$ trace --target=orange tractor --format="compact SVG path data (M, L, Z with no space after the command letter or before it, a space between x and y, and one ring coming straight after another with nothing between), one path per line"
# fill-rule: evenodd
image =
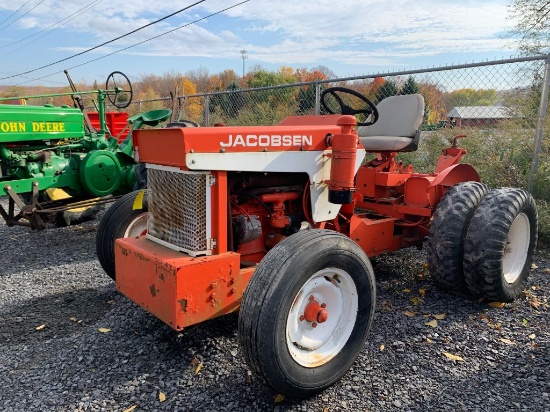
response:
M136 160L147 164L148 191L125 195L107 211L98 229L97 248L100 264L115 281L119 291L177 330L239 309L239 336L246 362L258 378L279 393L294 398L308 397L330 386L348 371L362 349L375 314L375 279L369 257L427 243L429 269L435 282L451 290L466 291L490 300L510 301L518 296L527 279L537 239L537 210L530 194L521 189L505 188L488 190L473 167L458 163L466 152L454 143L443 152L433 174L419 174L396 158L399 153L417 149L425 104L421 95L393 96L375 104L351 89L329 88L322 93L322 104L330 115L288 117L277 126L219 127L179 127L138 131L133 135ZM367 108L355 109L347 104L349 94L365 102ZM354 114L367 120L358 123ZM373 159L363 161L368 152Z

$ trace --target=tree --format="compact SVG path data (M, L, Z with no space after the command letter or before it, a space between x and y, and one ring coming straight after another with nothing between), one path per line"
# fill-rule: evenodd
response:
M420 89L418 84L411 75L408 78L401 89L400 92L401 95L411 94L415 94L420 92Z
M185 104L184 113L184 118L192 121L199 122L202 117L203 111L202 99L196 97L192 98L187 97ZM182 82L182 86L183 94L186 96L197 94L197 87L188 77L184 77Z
M375 103L377 103L387 97L397 95L399 94L399 91L395 82L396 81L390 80L386 80L383 84L379 86L375 93Z
M446 118L447 110L446 110L444 94L436 85L428 83L422 83L419 85L420 91L424 98L425 104L424 123L431 124L437 124L440 120L444 120Z
M450 92L447 96L447 109L450 110L454 107L467 106L492 106L499 101L499 96L496 90L492 89L481 89L477 90L469 88L461 89Z
M550 1L544 0L515 0L508 7L509 17L517 21L515 28L509 33L518 40L519 50L526 54L547 54L550 50Z

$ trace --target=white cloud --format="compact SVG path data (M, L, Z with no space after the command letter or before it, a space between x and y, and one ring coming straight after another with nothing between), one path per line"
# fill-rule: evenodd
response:
M431 56L452 52L505 52L507 42L498 36L507 28L505 0L472 1L428 0L364 0L360 1L342 0L320 0L312 2L285 2L269 0L253 0L203 22L176 31L127 52L158 56L201 56L217 58L235 57L235 51L245 48L257 62L280 64L323 64L328 60L352 64L388 64L395 60L421 56ZM133 30L193 2L153 2L149 0L106 0L97 4L86 13L66 24L63 29L69 34L55 47L69 50L83 50ZM113 51L142 41L234 4L240 0L209 0L185 12L109 45ZM17 33L26 33L23 29L41 30L84 6L62 0L52 0L31 12L19 22ZM71 32L85 34L87 43L75 44ZM16 10L15 5L1 5L0 9Z

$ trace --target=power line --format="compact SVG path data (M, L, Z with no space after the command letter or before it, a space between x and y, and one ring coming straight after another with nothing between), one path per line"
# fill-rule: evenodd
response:
M45 1L46 0L42 0L40 1L28 10L16 19L11 22L7 25L1 28L0 27L0 32L11 26L13 24L22 18L34 9Z
M9 44L0 46L0 49L6 48L36 36L41 33L45 31L49 31L41 36L27 43L22 46L7 53L4 53L3 56L6 56L15 52L35 42L54 31L58 28L63 26L66 23L74 19L84 13L84 12L105 0L95 0L94 2L80 9L66 17L47 27L26 37L20 39L13 42ZM55 26L58 26L53 29L48 30Z
M3 24L18 12L28 3L31 1L29 0L28 0L16 10L14 12L1 22L0 23L0 27Z
M137 46L178 30L189 26L201 21L219 14L248 2L252 0L244 0L244 1L223 9L219 11L203 17L197 19L191 22L177 27L173 29L150 38L127 47L118 50L108 54L71 67L66 70L71 70L102 59L113 55ZM52 76L62 72L63 71L58 71L38 78L35 80L41 80ZM17 86L32 82L30 81L26 81L15 85Z
M57 84L61 84L64 85L67 83L64 83L52 80L45 80L45 82ZM31 79L29 82L37 80L40 80L38 79L27 76L20 76L24 78ZM10 73L1 72L0 70L0 73L4 74L8 74ZM18 84L14 85L12 86L18 86Z
M3 80L31 73L51 66L84 54L94 50L130 35L150 26L167 19L175 15L191 8L207 0L201 0L186 7L152 22L138 28L132 31L113 39L96 46L73 55L57 61L34 69L14 75L9 76L0 78L0 80Z

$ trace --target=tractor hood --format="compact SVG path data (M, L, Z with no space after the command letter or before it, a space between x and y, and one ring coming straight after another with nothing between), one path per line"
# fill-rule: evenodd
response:
M84 122L82 112L78 109L67 106L56 107L48 105L44 106L24 106L0 104L0 144L21 142L54 140L69 138L79 138L84 137Z

